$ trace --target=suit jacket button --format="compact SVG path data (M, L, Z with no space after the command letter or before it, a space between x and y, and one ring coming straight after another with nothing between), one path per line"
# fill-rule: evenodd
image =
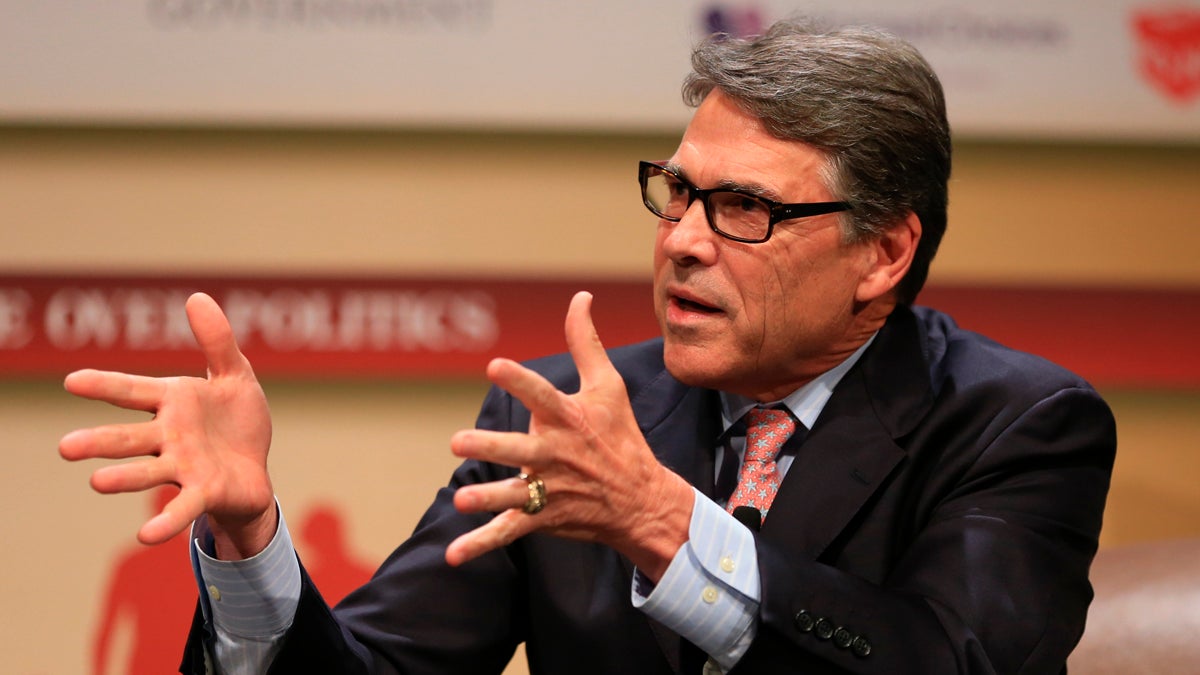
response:
M800 632L805 633L811 632L816 622L813 616L806 610L802 610L794 616L794 623L796 627Z
M833 633L832 639L835 646L841 649L847 649L852 644L853 638L852 634L845 627L837 627Z
M854 637L854 638L851 644L851 649L853 653L860 657L865 657L869 656L872 650L872 645L862 635Z
M825 618L819 618L814 627L814 635L821 640L827 640L834 634L834 626L832 622Z

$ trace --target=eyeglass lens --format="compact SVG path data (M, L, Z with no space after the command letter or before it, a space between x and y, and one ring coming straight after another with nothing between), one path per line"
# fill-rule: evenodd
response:
M720 190L704 193L704 206L709 223L721 233L747 239L760 239L766 237L770 229L770 209L767 204L749 195L731 191ZM695 196L694 188L677 177L655 166L647 171L644 193L647 204L657 215L673 220L681 219Z

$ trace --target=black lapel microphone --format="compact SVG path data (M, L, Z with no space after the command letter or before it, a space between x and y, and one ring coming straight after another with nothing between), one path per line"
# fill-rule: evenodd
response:
M757 532L761 529L762 515L758 508L744 505L735 507L732 513L733 517L753 532Z

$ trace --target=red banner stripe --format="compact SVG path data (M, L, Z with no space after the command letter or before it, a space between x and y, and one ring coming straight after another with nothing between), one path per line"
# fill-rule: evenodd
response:
M440 378L481 377L487 362L495 356L525 359L565 350L562 324L570 297L581 289L594 293L593 316L602 339L610 347L657 335L649 282L584 280L256 277L0 276L0 377L59 377L77 368L89 367L155 374L200 374L204 369L182 307L188 294L200 290L211 294L228 313L244 351L261 377L316 378ZM964 327L981 332L1005 344L1050 358L1101 386L1200 387L1200 359L1193 348L1200 333L1200 290L976 286L941 286L927 288L920 302L950 312Z

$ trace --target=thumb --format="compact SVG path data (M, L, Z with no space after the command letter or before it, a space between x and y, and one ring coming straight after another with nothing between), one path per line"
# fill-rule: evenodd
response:
M593 297L589 292L581 291L573 296L567 314L565 324L565 334L567 346L579 372L583 389L589 384L596 384L615 372L596 330L591 315L591 306Z
M230 375L249 369L248 363L238 348L233 331L226 317L213 298L204 293L195 293L188 298L185 306L190 326L199 346L207 361L209 372L213 375Z

